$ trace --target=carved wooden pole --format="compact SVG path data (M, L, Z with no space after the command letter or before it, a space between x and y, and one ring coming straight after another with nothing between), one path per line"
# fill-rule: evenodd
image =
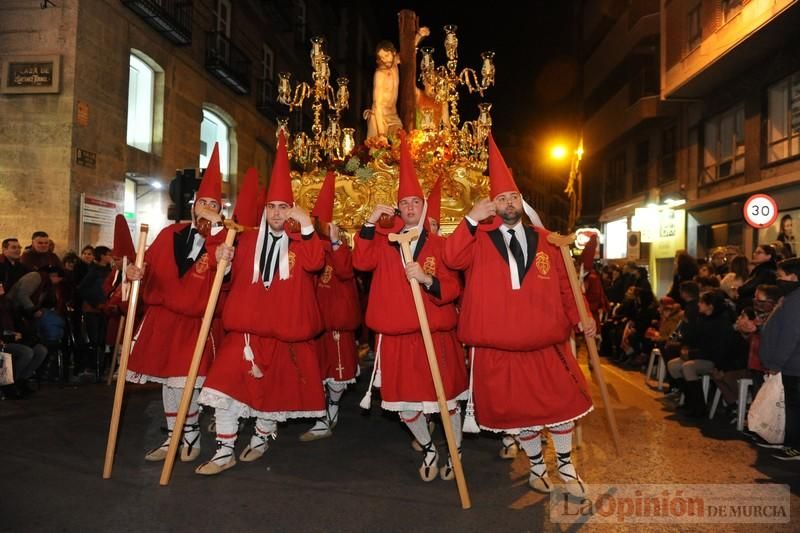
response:
M415 128L416 82L416 61L415 38L418 27L418 18L414 11L408 10L403 10L398 13L399 41L399 54L400 60L399 73L398 109L404 130L409 131Z

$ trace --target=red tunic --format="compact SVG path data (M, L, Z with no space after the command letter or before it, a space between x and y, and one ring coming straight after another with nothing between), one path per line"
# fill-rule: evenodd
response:
M466 279L458 331L460 340L474 347L473 394L478 422L485 430L515 432L522 429L561 424L585 415L592 407L587 385L569 346L569 337L579 318L559 248L546 242L547 230L525 227L527 243L526 271L519 290L512 290L505 242L499 230L490 231L474 230L465 219L445 243L444 261L452 268L465 271Z
M438 406L412 294L398 246L389 242L387 237L366 227L358 238L353 258L353 266L358 270L373 271L365 324L379 334L376 349L376 364L380 373L382 406L391 411L414 410L438 412ZM464 352L455 335L457 316L454 302L460 293L460 284L456 273L447 268L442 261L444 239L423 231L416 248L415 259L436 280L431 289L422 291L426 313L432 334L449 409L454 409L457 400L465 398L467 385Z
M267 289L260 280L252 282L254 263L258 236L257 232L248 232L240 237L232 267L230 288L223 312L223 322L226 335L200 395L200 402L219 408L230 409L239 416L252 416L277 420L298 417L318 417L324 414L325 404L317 355L318 342L315 337L323 330L323 322L315 296L316 276L324 265L324 250L316 234L305 240L293 235L289 245L289 279L281 280L276 277ZM248 343L253 353L254 362L246 361L244 351ZM254 366L259 367L262 377L254 377Z
M206 239L204 249L193 263L184 260L188 252L179 245L188 240L188 223L170 225L162 230L145 254L146 271L141 287L141 303L148 307L135 335L129 365L127 380L139 383L150 381L165 383L171 386L182 387L189 368L216 271L215 247L224 240L226 232L222 231ZM197 386L201 385L222 336L221 322L214 319L200 366ZM181 277L179 270L179 257L187 269Z
M352 253L347 245L342 245L334 252L330 243L325 240L325 266L318 280L316 294L325 329L320 339L319 354L320 370L323 380L344 383L354 382L359 370L355 336L355 331L361 323L361 312L352 264Z

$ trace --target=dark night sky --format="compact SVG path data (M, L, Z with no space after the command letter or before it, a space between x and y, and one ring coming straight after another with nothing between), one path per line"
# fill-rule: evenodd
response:
M557 135L574 135L576 100L574 90L578 82L578 71L575 56L575 27L572 1L539 0L524 2L503 1L485 2L468 7L468 2L385 0L373 4L378 22L381 26L380 36L398 44L397 12L405 8L415 10L422 25L431 28L431 35L422 44L435 47L436 64L444 64L443 25L457 24L459 41L459 69L468 66L479 70L481 51L492 50L496 52L496 85L487 92L486 101L492 102L493 129L500 142L510 133L538 144ZM467 97L464 88L459 109L462 119L473 119L477 114L478 99Z

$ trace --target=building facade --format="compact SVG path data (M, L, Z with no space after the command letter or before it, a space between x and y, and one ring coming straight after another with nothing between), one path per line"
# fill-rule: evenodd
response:
M264 183L271 169L276 139L276 118L289 112L275 100L278 72L291 71L293 80L311 81L310 37L325 36L333 83L339 75L350 78L350 107L343 115L342 124L362 130L361 112L370 100L375 27L356 3L343 7L316 0L192 0L62 0L40 9L40 2L11 0L0 3L0 55L5 63L50 62L60 78L50 92L35 92L22 86L15 91L0 90L0 201L11 208L0 211L0 235L19 237L23 243L35 229L49 232L60 254L86 244L108 244L109 234L102 223L111 212L124 212L131 223L149 223L152 237L167 223L168 185L178 169L204 169L215 142L219 142L226 203L235 197L239 177L250 166L256 167ZM310 109L292 112L291 129L310 131Z
M648 267L656 294L664 294L671 283L674 253L683 248L696 257L706 257L714 247L725 246L749 256L756 244L775 241L781 217L793 214L800 206L800 163L798 159L800 116L800 87L795 89L795 76L800 70L796 31L800 18L796 1L676 0L632 0L628 2L587 2L584 11L584 47L588 51L584 65L584 130L586 153L584 179L590 190L603 193L586 195L583 214L597 221L604 231L604 252L606 259L633 259ZM744 222L743 203L750 195L761 192L774 196L782 215L771 229L754 230Z

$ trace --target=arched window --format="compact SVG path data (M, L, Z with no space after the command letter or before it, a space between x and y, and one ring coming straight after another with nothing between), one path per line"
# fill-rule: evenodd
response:
M155 99L155 83L156 71L137 54L131 52L129 62L129 82L127 132L127 144L145 152L152 152L153 142Z
M206 168L216 142L219 146L220 170L223 176L223 181L228 181L230 160L230 134L231 128L221 116L214 112L204 108L203 111L203 120L201 124L200 154L199 163L200 168Z

